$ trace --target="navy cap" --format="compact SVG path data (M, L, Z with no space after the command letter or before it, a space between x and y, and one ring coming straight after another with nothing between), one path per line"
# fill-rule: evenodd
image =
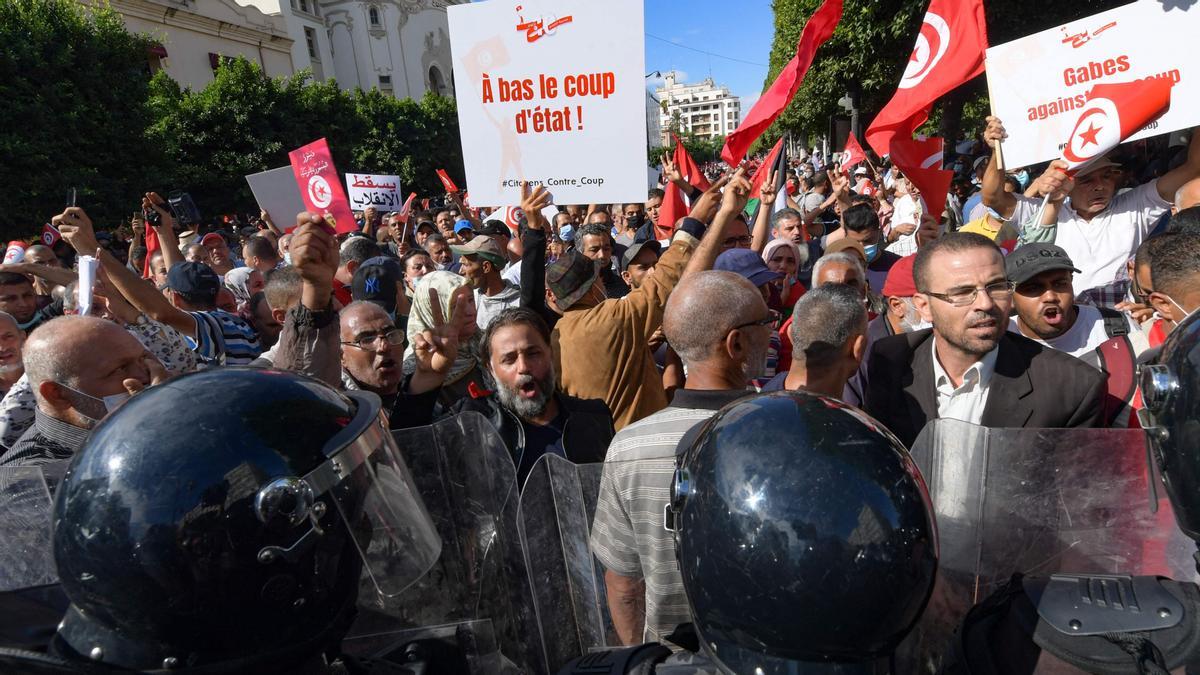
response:
M780 273L771 271L766 265L759 254L749 249L731 249L720 254L715 261L714 270L733 272L744 277L757 287L783 277Z
M395 312L397 297L397 284L403 277L402 269L398 259L379 256L364 261L355 271L351 285L352 299L356 301L367 301L378 305L391 315Z
M173 265L168 272L166 287L182 295L187 299L208 303L215 300L221 285L220 277L207 265L203 263L186 261Z
M1081 272L1075 266L1065 249L1056 245L1040 243L1029 243L1017 248L1005 258L1006 273L1010 281L1016 284L1021 284L1044 272L1052 270L1067 270L1077 273Z

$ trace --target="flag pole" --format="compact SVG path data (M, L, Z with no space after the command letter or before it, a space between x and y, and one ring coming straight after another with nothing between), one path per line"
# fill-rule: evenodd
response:
M1044 197L1035 217L1033 224L1036 227L1042 227L1042 220L1050 199L1050 195L1048 192Z
M993 142L992 146L996 159L997 167L1001 172L1006 171L1006 166L1003 153L1002 142L999 138ZM995 112L993 106L994 97L992 95L992 88L990 78L986 78L986 56L985 59L985 80L987 80L989 100L989 109L992 117L995 117ZM1045 203L1043 203L1042 209L1045 209Z

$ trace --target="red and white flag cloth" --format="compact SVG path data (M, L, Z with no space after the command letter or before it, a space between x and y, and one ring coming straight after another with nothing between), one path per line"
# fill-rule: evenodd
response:
M925 205L925 212L932 215L939 220L944 210L954 171L942 170L943 141L940 137L919 140L906 138L894 138L891 142L891 160L917 189Z
M794 97L814 59L817 49L832 36L842 16L843 0L825 0L806 22L798 42L795 56L785 65L769 88L765 91L734 132L728 136L721 153L722 159L730 166L737 166L753 144L778 117Z
M436 169L437 174L444 187L448 193L453 193L458 192L458 188L448 174L444 169Z
M417 194L416 192L411 192L397 213L402 223L407 223L410 215L413 202Z
M842 167L847 170L851 169L858 164L864 162L867 158L865 152L852 132L847 137L842 159Z
M681 190L669 181L664 187L664 197L655 226L655 238L661 240L670 238L677 220L687 215L689 211L687 200ZM689 184L703 191L711 187L709 182L677 136L671 134L675 144L672 160L683 177Z
M1089 92L1086 102L1062 150L1062 158L1068 165L1068 173L1074 175L1102 157L1108 152L1169 110L1173 80L1166 78L1150 78L1126 83L1097 84Z
M984 56L988 45L983 0L931 0L904 74L892 99L878 114L864 135L870 146L880 155L891 154L891 143L894 138L907 138L928 119L930 109L936 100L984 71Z
M52 225L47 222L44 226L41 236L41 243L48 247L52 247L61 239L61 235L57 229Z
M149 222L145 222L143 237L147 253L143 264L142 277L150 280L153 276L153 271L151 265L151 261L153 254L161 249L161 244L156 230ZM47 238L48 232L43 232L43 241ZM49 224L45 227L53 229ZM56 230L54 234L58 234Z

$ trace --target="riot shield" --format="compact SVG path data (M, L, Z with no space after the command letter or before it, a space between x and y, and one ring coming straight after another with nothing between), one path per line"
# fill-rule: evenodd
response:
M485 418L475 413L464 413L425 427L395 431L394 437L442 541L441 555L429 573L397 595L382 598L365 578L360 587L359 616L342 645L347 654L363 657L382 657L413 640L422 640L427 648L459 654L456 672L546 672L545 658L535 616L517 522L517 489L514 464L498 435Z
M551 672L556 672L571 660L593 649L617 644L607 606L602 566L596 561L588 545L604 464L576 464L556 455L544 455L534 465L521 492L519 517L522 539L527 555L534 604Z
M42 466L0 467L0 543L0 593L55 583L58 579L53 560L52 539L52 499ZM59 463L65 466L66 462L59 462L49 468L52 475L60 475Z
M1148 463L1145 433L1139 430L1085 429L989 429L954 420L936 420L926 427L913 445L912 455L927 482L938 527L940 555L938 579L932 599L917 629L903 647L899 662L913 668L904 672L937 672L946 644L969 609L990 595L1015 573L1043 576L1061 572L1168 576L1180 580L1196 580L1195 545L1177 530L1164 490L1152 497L1151 487L1159 480Z

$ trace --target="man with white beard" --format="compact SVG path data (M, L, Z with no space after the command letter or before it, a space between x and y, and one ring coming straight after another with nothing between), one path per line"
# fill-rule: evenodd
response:
M537 460L544 454L554 454L576 463L597 463L603 461L609 442L615 433L611 413L602 400L573 398L558 390L548 326L536 312L525 308L510 308L502 311L492 319L480 341L480 359L495 387L493 392L473 391L454 405L451 412L475 411L483 414L499 432L517 467L518 484L522 486Z
M22 357L22 349L26 335L18 326L15 318L5 312L0 312L0 397L1 399L12 385L19 380L24 372Z

